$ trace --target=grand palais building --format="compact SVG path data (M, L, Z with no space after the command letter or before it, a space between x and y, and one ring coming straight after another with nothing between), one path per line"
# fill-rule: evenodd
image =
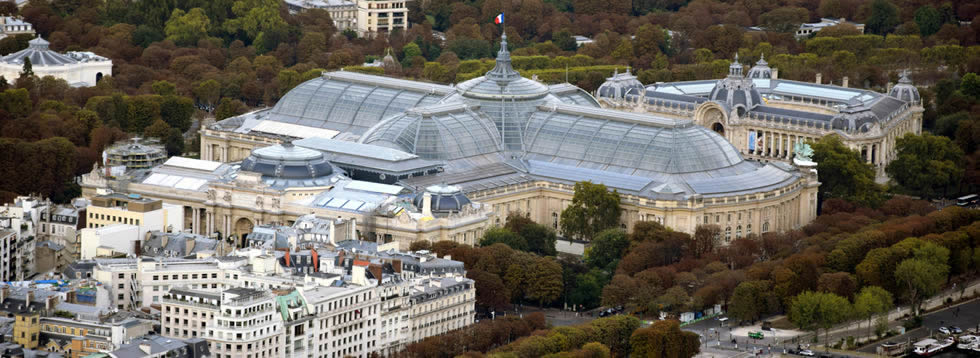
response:
M540 223L560 228L560 212L570 204L576 181L601 183L620 192L623 206L622 226L629 229L637 221L657 221L678 231L693 232L699 224L719 225L726 239L801 227L816 217L818 178L811 161L792 162L790 145L797 138L816 139L826 133L838 133L851 144L869 148L872 162L887 161L895 137L903 131L918 131L917 97L902 99L864 91L781 80L745 77L736 61L726 79L644 86L627 73L616 74L593 95L569 84L548 85L523 77L512 68L505 35L493 69L482 76L453 86L341 71L328 72L289 91L275 106L220 121L201 130L201 160L175 157L152 169L129 170L125 175L108 177L99 169L83 177L83 191L87 196L106 189L137 194L184 206L186 223L195 233L245 236L257 225L290 223L307 213L328 218L355 219L356 235L407 246L414 240L452 240L474 245L488 227L502 224L509 213L521 213Z

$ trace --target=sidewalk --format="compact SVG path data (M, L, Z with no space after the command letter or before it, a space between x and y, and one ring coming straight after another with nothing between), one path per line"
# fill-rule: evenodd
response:
M928 315L933 310L943 307L947 298L952 298L955 303L964 297L976 297L980 292L980 279L968 283L965 290L961 290L962 287L950 288L922 303L922 315ZM829 334L829 341L835 343L849 336L853 336L857 342L868 341L868 324L875 325L876 316L870 323L865 319L850 322L831 330ZM911 315L911 306L900 306L888 313L888 324L890 331L900 326L905 315ZM783 341L785 343L795 340L812 339L813 332L808 332ZM820 344L826 344L824 340L825 334L821 329L819 336ZM870 338L875 339L877 338L872 327Z

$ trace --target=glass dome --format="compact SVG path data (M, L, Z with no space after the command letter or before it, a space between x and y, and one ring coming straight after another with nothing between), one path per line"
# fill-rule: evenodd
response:
M524 78L512 67L510 55L507 46L505 32L502 36L501 47L496 59L495 67L482 76L464 82L457 85L458 95L450 96L445 102L463 101L473 106L480 106L482 112L491 118L502 141L504 149L518 151L523 149L522 137L527 118L535 111L536 107L544 103L561 101L550 93L549 87L535 80Z
M361 143L380 145L412 153L424 159L435 160L450 160L497 152L500 148L500 139L491 119L484 115L479 107L471 107L464 103L454 103L416 108L386 120L370 130L361 138Z
M328 176L334 172L332 167L321 152L303 147L297 147L288 141L281 144L255 149L241 164L241 170L256 172L261 174L265 178L298 179L310 179Z
M415 196L413 200L414 205L420 209L423 207L424 195L426 193L430 194L431 211L434 213L460 212L464 206L472 202L466 197L458 186L448 185L442 185L435 185L427 187L424 193L420 193Z

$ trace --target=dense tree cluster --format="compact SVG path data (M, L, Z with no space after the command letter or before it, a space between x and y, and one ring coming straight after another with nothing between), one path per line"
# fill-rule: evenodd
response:
M770 314L790 311L799 295L805 292L834 295L848 302L865 300L857 317L869 318L893 301L874 306L872 298L882 296L881 291L903 302L917 305L950 281L973 277L980 267L980 212L955 207L936 212L927 202L894 197L875 209L855 206L839 199L829 199L825 205L825 213L802 230L779 233L752 234L734 240L728 245L698 252L695 236L663 229L658 231L636 228L610 282L603 288L602 303L608 305L624 305L638 312L679 312L704 309L716 304L727 306L730 316L740 320L754 321Z
M602 358L631 356L646 357L669 357L690 358L699 352L700 341L695 333L681 331L677 321L659 321L648 327L640 328L640 321L636 318L623 315L597 319L585 324L543 329L543 315L536 313L521 321L512 317L498 318L494 321L484 320L472 326L440 336L428 338L420 342L408 345L399 355L403 357L509 357L532 358L540 357L557 358ZM535 330L531 332L526 329L535 326Z

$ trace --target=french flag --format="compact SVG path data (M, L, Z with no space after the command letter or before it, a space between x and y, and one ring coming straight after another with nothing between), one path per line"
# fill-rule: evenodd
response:
M500 13L500 14L496 16L494 20L495 24L503 24L504 22L504 13Z

